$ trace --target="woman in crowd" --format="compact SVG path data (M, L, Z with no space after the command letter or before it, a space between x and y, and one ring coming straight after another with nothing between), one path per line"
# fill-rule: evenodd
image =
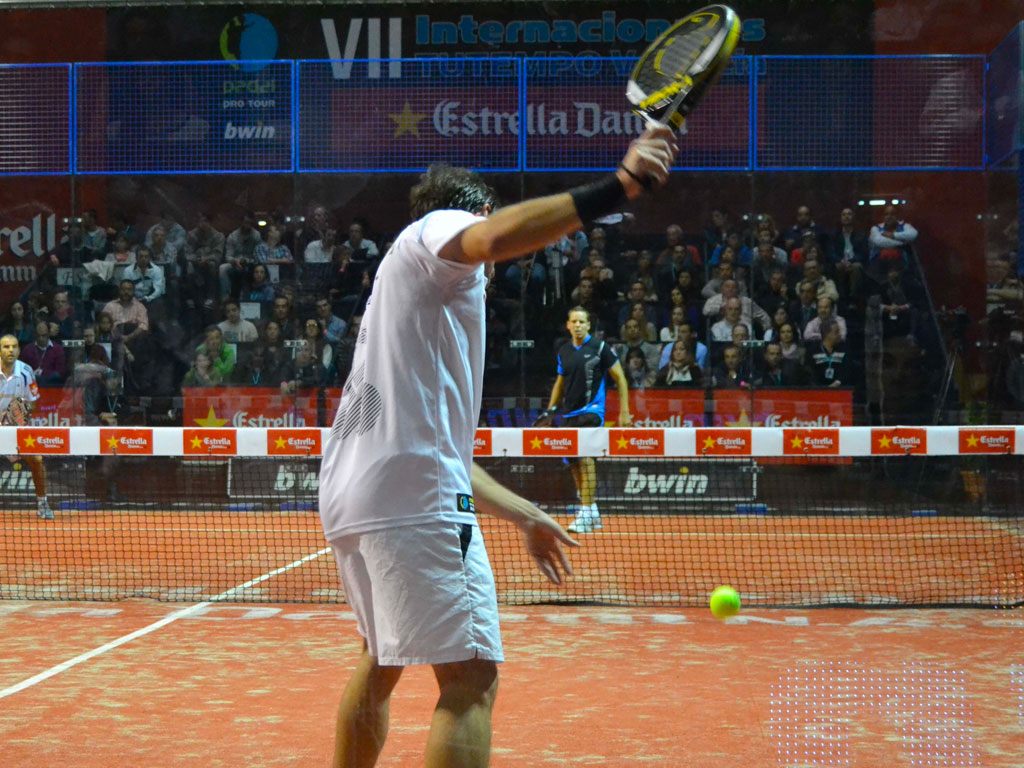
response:
M669 361L658 373L655 382L655 386L668 388L699 387L703 385L703 374L690 349L684 341L676 341L673 345Z
M269 305L275 298L274 286L270 283L266 264L258 263L254 265L247 289L242 294L241 301L256 302L262 305Z
M643 390L653 385L655 378L655 374L649 370L646 358L642 350L633 347L626 355L625 373L630 390Z
M779 333L782 326L790 322L786 307L781 304L777 306L772 315L772 327L766 331L763 338L766 342L779 340Z
M801 365L805 363L805 351L803 346L800 342L799 336L795 326L792 322L786 322L779 326L778 336L778 340L781 345L782 349L783 358L794 361Z
M671 312L668 324L660 330L660 341L664 343L674 342L678 339L679 327L688 324L685 309L679 302L671 308ZM673 294L678 294L681 298L681 292L674 288Z
M656 343L658 336L658 332L654 324L648 321L646 307L643 303L638 302L631 305L629 314L626 319L635 319L642 331L645 340L652 343ZM625 337L624 325L620 330L619 338Z
M8 334L16 336L22 348L31 343L35 336L34 324L27 318L25 305L20 301L15 301L11 305L3 322L3 334Z
M333 360L333 349L324 336L324 330L319 320L309 317L304 324L304 330L302 338L309 346L315 360L320 363L325 371L329 371Z
M188 387L210 387L219 386L224 383L222 375L213 365L210 355L205 351L200 350L195 353L193 364L191 368L184 377L183 386Z

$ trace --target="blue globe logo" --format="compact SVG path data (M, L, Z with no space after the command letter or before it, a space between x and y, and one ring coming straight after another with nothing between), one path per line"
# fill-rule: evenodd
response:
M255 72L265 68L265 63L249 63L255 60L269 60L275 58L278 47L278 35L272 23L262 15L251 13L246 13L234 17L225 24L220 36L220 47L223 58L231 63L234 68L249 72Z

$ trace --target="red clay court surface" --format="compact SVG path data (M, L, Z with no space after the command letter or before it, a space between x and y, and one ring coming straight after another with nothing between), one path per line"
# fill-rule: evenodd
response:
M1024 610L752 610L722 624L703 611L532 606L502 610L507 657L494 719L493 766L729 766L973 766L1017 768L1024 763ZM223 603L175 621L0 700L0 763L6 768L132 766L329 766L333 712L361 644L345 606L245 605ZM86 603L0 602L0 694L29 677L143 627L183 607L144 601ZM408 669L393 702L390 737L379 766L419 766L435 691L428 669Z

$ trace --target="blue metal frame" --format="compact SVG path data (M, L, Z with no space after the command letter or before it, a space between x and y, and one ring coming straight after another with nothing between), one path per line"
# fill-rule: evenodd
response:
M741 172L762 171L804 172L954 171L976 171L994 167L1024 149L1024 137L1019 129L1012 149L995 160L987 156L988 61L992 56L947 54L915 55L886 56L858 55L786 55L749 57L748 145L747 160L745 166L676 166L677 171ZM878 165L810 166L764 166L758 158L758 72L767 60L856 60L882 59L980 59L984 64L982 78L982 142L979 165L938 166L930 165L882 166ZM236 68L240 62L218 60L139 62L87 62L71 64L38 63L28 64L0 64L0 69L23 68L66 67L68 72L68 122L69 162L67 171L25 173L2 172L1 177L80 175L98 176L299 174L329 173L334 174L419 173L427 166L370 169L364 168L331 168L303 169L302 157L300 96L301 84L301 65L305 63L327 63L329 59L286 60L274 59L249 62L280 65L287 61L290 67L291 99L291 158L287 166L271 170L87 171L80 170L79 122L77 118L80 67L114 67L205 65ZM518 156L516 164L482 170L488 173L546 173L595 172L613 170L614 166L595 166L531 167L529 160L529 137L525 129L525 117L528 98L528 68L531 62L551 62L547 57L474 57L443 60L431 58L407 58L400 61L421 65L437 64L514 62L519 90L520 131L517 138ZM992 51L997 51L1016 34L1024 35L1023 22ZM353 63L388 62L391 59L352 59ZM624 57L596 57L603 61L633 61Z

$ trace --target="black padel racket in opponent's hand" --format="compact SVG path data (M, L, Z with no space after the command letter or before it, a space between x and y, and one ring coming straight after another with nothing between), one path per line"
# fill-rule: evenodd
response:
M697 105L724 70L739 38L741 23L735 12L725 5L710 5L674 23L646 49L633 69L628 82L626 96L634 106L634 111L644 117L649 126L655 124L669 125L678 130L683 126L686 117Z

